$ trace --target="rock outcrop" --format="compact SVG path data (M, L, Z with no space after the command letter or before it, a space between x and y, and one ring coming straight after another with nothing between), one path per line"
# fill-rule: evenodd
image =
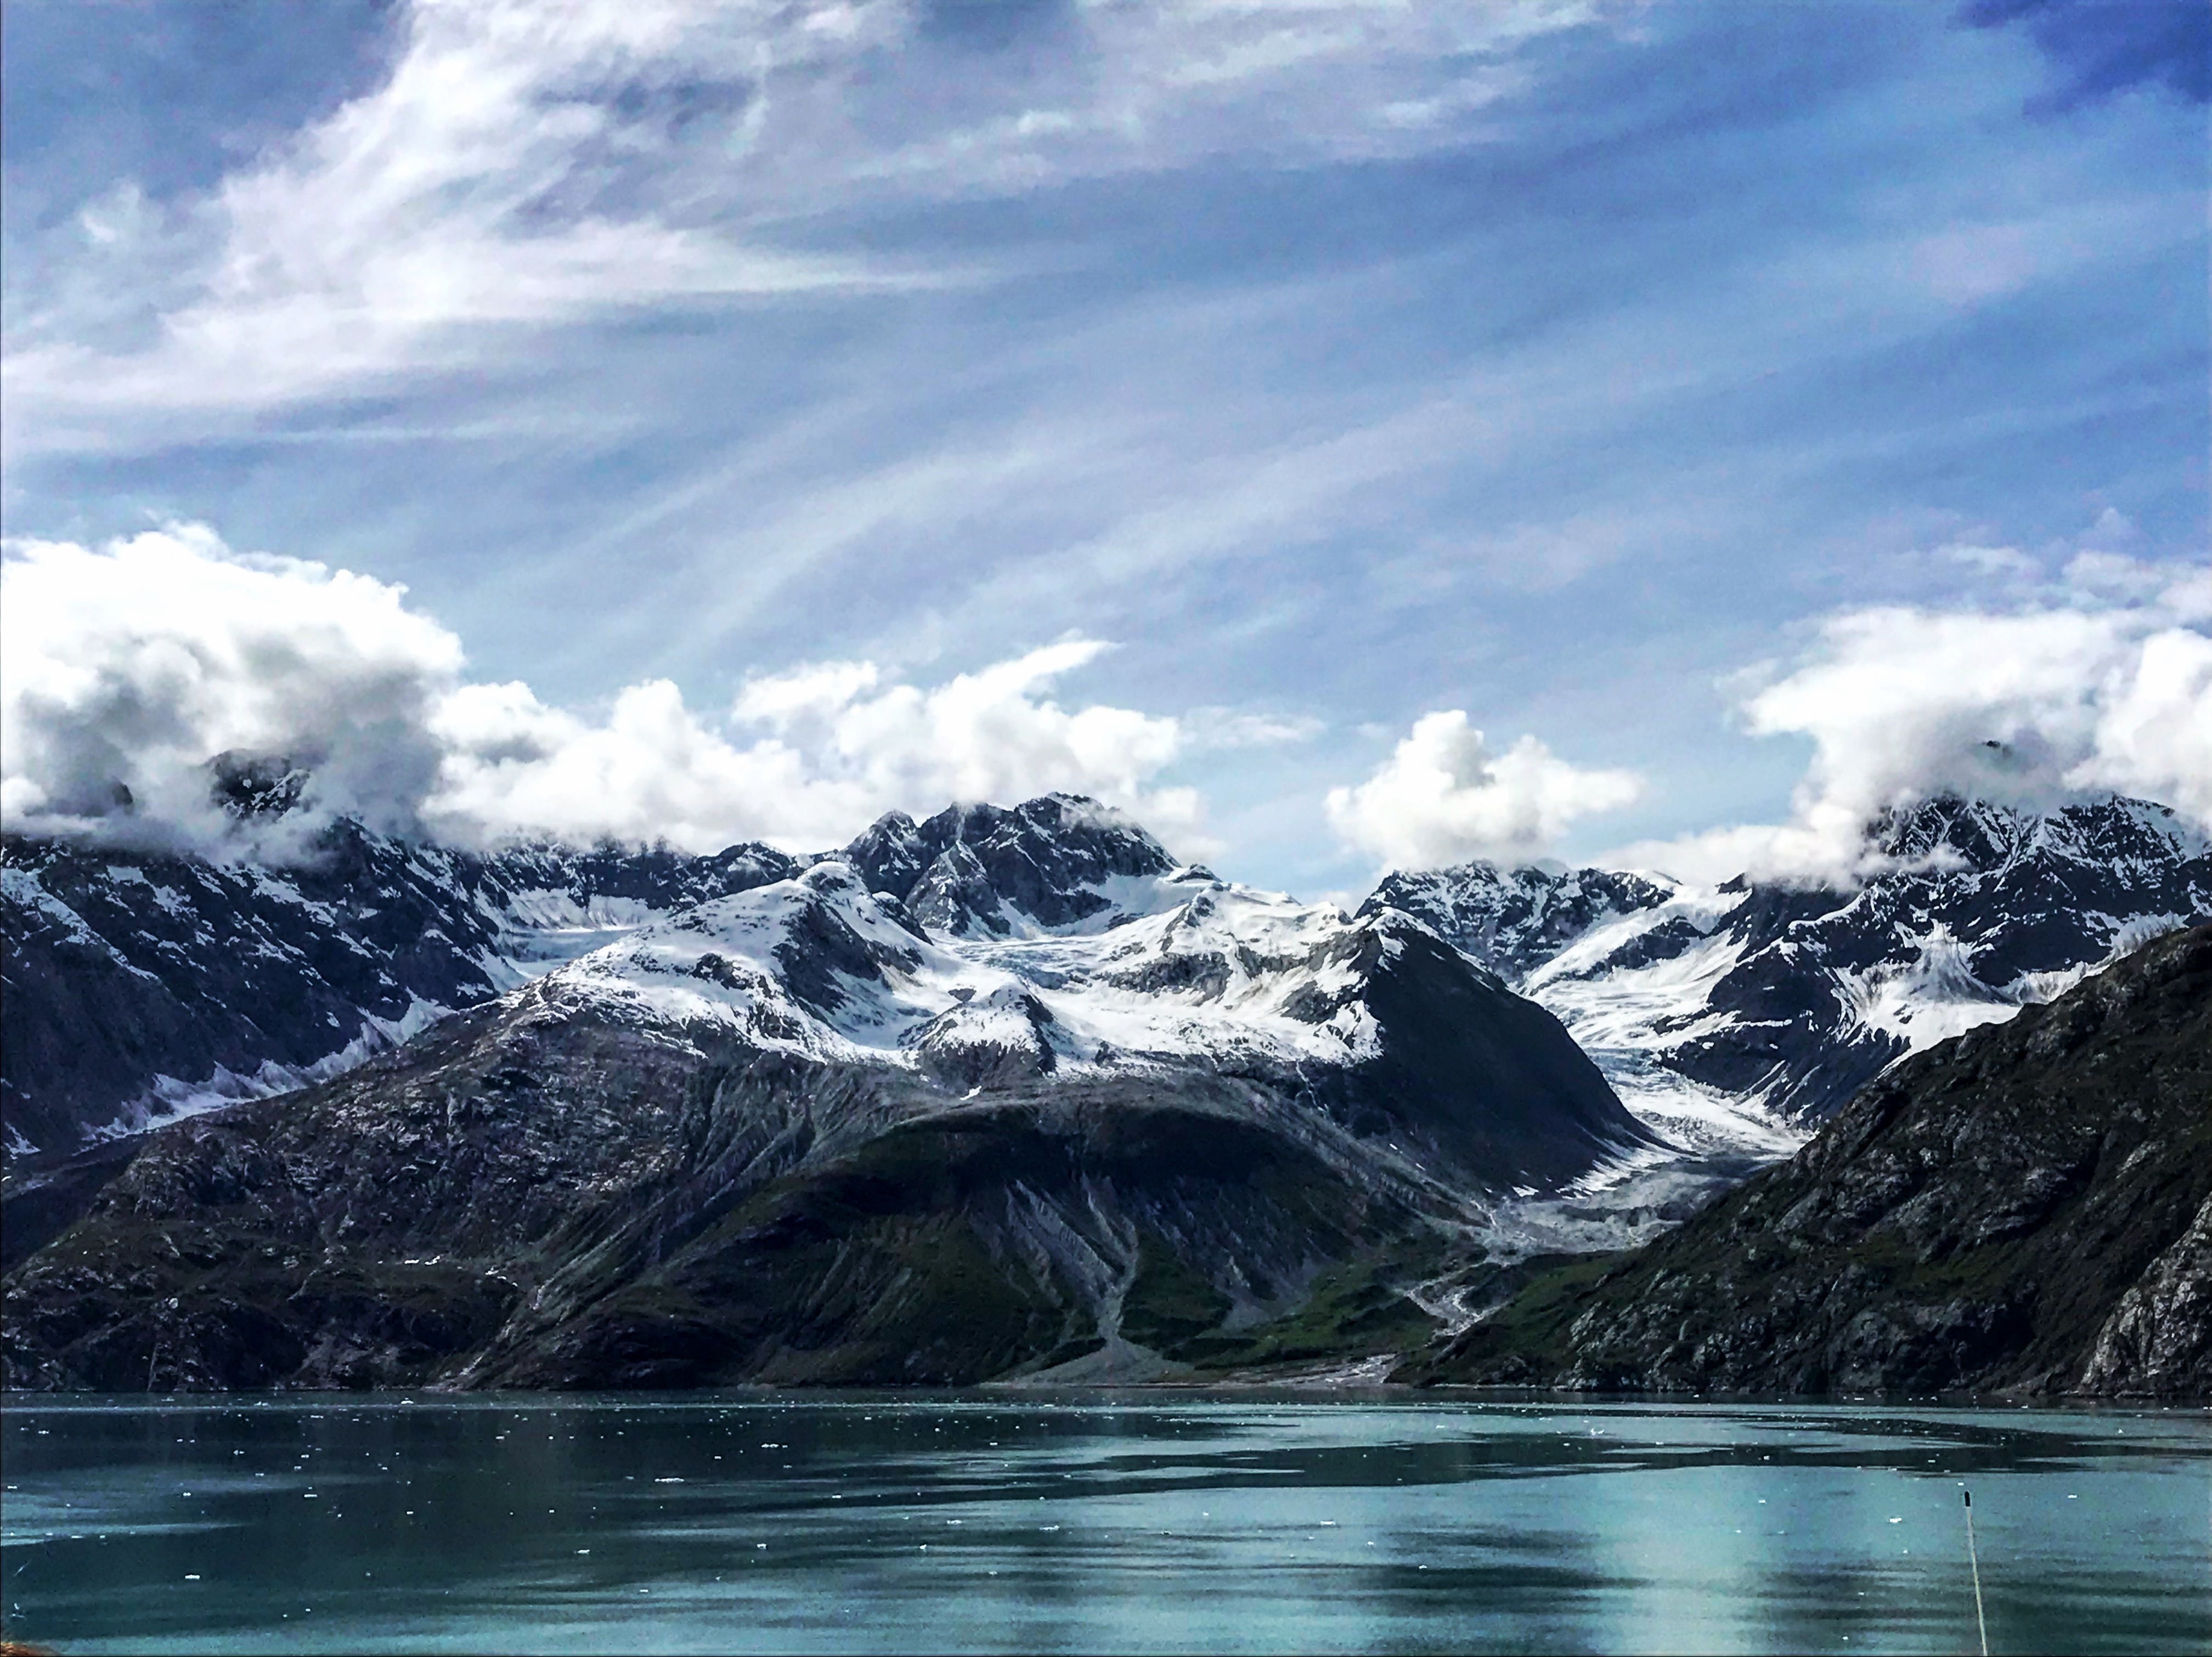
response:
M2201 926L2154 942L2051 1002L1912 1057L1862 1092L1796 1157L1763 1172L1644 1251L1562 1266L1407 1373L1423 1380L1636 1390L1919 1393L1951 1391L2203 1399L2212 1392L2212 935Z

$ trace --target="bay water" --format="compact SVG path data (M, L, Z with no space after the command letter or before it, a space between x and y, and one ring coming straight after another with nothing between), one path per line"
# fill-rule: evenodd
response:
M7 1634L63 1651L1358 1651L1362 1650L1964 1651L1978 1645L1961 1493L1971 1487L1991 1650L2193 1651L2212 1649L2212 1415L2192 1411L1988 1411L1908 1406L1473 1401L1441 1394L962 1393L11 1399L1 1412L0 1568Z

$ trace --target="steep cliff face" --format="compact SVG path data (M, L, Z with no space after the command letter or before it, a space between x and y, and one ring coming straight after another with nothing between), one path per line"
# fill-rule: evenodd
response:
M1401 1290L1484 1220L1487 1199L1517 1184L1564 1181L1650 1141L1558 1024L1403 915L1357 920L1182 871L1113 926L975 944L935 939L844 862L823 861L787 879L681 909L318 1088L200 1116L9 1187L9 1230L46 1233L8 1278L3 1346L11 1386L398 1384L648 1385L746 1379L951 1382L1029 1373L1076 1360L1220 1364L1337 1341L1347 1320L1424 1336L1429 1322Z
M358 832L335 832L314 866L282 871L188 857L152 857L9 836L0 848L0 936L8 994L0 1002L0 1066L10 1150L71 1148L88 1129L132 1126L181 1105L301 1085L325 1061L344 1062L392 1043L443 1011L484 998L507 985L496 960L497 921L450 856Z
M1673 1234L1636 1254L1562 1268L1414 1369L1419 1378L1608 1389L1923 1392L1955 1389L2205 1398L2212 1388L2212 926L2163 937L2047 1005L1917 1054L1863 1092L1793 1160L1762 1172Z
M951 938L1001 938L1069 930L1147 907L1146 889L1178 865L1155 838L1122 814L1085 798L1052 793L1008 809L988 804L954 805L918 824L901 812L886 815L836 857L858 872L871 889L898 897L918 922L933 933Z

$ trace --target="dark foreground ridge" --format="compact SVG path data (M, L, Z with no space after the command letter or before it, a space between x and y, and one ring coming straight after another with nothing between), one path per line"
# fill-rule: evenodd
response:
M1401 1373L1402 1379L1598 1390L1923 1393L1942 1391L2203 1399L2212 1395L2212 926L2160 938L2059 998L1911 1059L1857 1096L1800 1155L1753 1178L1672 1235L1635 1253L1571 1264L1538 1279L1499 1312Z

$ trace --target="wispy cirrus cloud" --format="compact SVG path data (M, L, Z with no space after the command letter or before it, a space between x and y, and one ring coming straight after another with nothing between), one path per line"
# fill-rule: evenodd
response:
M204 196L150 201L135 179L119 179L58 233L78 244L57 279L9 293L8 441L14 450L127 445L136 422L254 412L503 360L518 331L654 306L890 292L987 277L978 268L822 244L824 217L873 203L1024 191L1049 181L1174 166L1218 150L1293 157L1401 152L1443 141L1442 117L1424 125L1394 114L1409 82L1471 112L1517 83L1510 56L1522 42L1623 9L1626 0L1516 0L1443 10L1328 0L1284 5L969 6L937 0L817 0L803 4L614 0L550 8L511 0L414 0L399 15L391 68L383 82L228 175ZM1018 49L1035 34L1050 52Z
M486 349L460 331L560 322L608 308L689 297L758 295L896 284L921 278L846 258L802 253L726 235L685 209L683 188L655 163L676 146L662 101L678 76L696 100L720 87L741 103L752 62L732 63L707 9L643 3L560 8L427 0L404 13L404 44L383 83L225 179L206 197L154 205L127 179L77 215L89 256L61 293L15 296L8 367L16 440L100 443L133 412L261 408L350 387ZM803 28L756 30L758 52L781 51L796 67L825 54Z

